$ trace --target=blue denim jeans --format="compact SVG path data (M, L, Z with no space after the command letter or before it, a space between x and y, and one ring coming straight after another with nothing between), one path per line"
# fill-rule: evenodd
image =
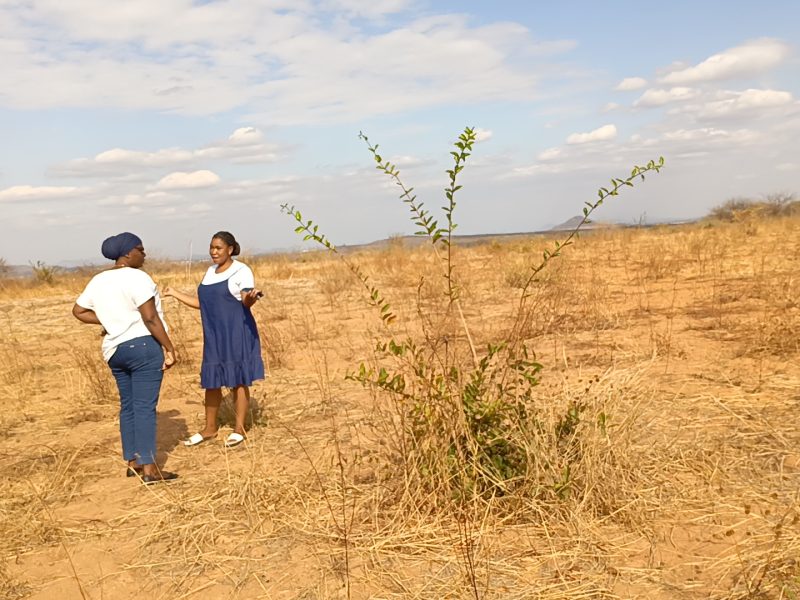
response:
M156 410L163 373L162 369L164 357L160 344L151 336L144 336L124 342L118 346L108 363L116 380L120 396L120 428L123 456L126 461L136 460L140 465L155 463L156 451Z

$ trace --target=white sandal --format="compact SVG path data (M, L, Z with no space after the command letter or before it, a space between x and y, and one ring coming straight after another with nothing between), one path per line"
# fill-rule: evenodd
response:
M237 446L243 442L244 442L245 438L243 435L236 432L230 433L225 442L224 445L225 448L231 448Z
M194 434L187 439L183 441L183 444L188 447L195 446L212 439L216 438L216 434L208 437L204 437L200 432Z

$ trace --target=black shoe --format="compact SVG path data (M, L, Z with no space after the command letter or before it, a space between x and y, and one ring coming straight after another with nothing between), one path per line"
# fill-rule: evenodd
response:
M132 467L128 466L126 472L126 477L134 477L141 476L143 471L141 467Z
M175 473L164 471L162 471L155 475L143 475L142 478L144 485L150 485L165 482L169 482L177 479L178 475Z

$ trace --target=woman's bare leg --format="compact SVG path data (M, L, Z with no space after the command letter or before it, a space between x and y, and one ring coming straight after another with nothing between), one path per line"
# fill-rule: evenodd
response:
M219 408L221 404L222 398L221 388L209 389L205 390L205 416L206 420L205 429L199 433L204 437L210 437L215 435L218 429L217 420Z
M234 431L242 435L245 435L245 421L249 407L250 395L248 386L236 386L233 391L235 412L235 426Z

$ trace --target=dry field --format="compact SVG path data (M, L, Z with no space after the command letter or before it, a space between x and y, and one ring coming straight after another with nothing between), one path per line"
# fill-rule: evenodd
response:
M218 441L187 450L178 441L200 425L203 396L198 386L201 337L198 313L170 301L165 307L182 362L165 376L159 415L159 447L165 467L182 475L173 485L146 488L125 477L119 449L116 390L99 353L98 330L75 321L69 310L90 274L59 275L52 285L0 279L0 315L3 409L0 413L0 597L71 600L299 598L568 598L800 598L800 220L794 218L657 228L598 231L584 236L548 269L534 291L534 312L524 334L544 368L535 402L556 414L580 400L591 434L584 438L571 495L476 504L468 519L404 496L383 450L390 444L391 401L344 378L371 356L382 327L358 283L335 258L316 253L249 260L267 297L255 307L271 375L254 387L253 425L246 446L226 451ZM504 336L526 272L549 242L533 238L466 248L457 253L465 316L478 349ZM351 256L373 277L399 314L397 330L413 332L418 328L416 306L436 299L418 294L419 273L434 282L442 280L425 249L394 246ZM192 289L206 267L152 262L145 267L160 284ZM594 422L604 413L603 431Z

